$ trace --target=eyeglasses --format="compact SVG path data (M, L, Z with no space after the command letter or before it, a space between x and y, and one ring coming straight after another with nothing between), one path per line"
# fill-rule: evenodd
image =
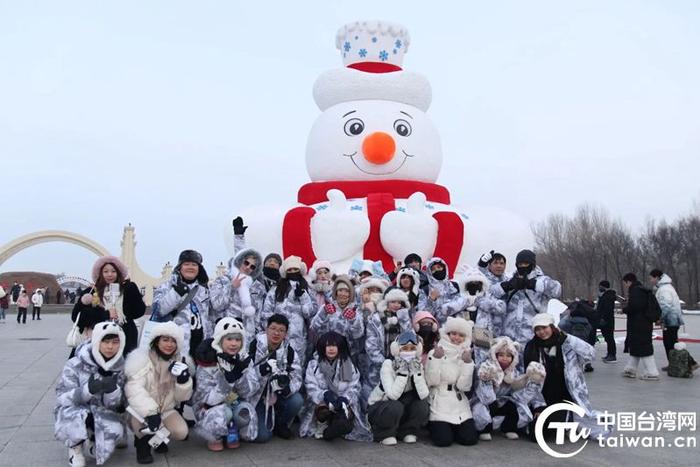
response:
M415 345L417 345L418 341L417 337L415 333L410 331L407 331L398 336L398 342L401 347L402 346L411 343Z
M249 262L248 260L244 260L243 262L245 266L249 267L251 270L255 270L257 266L253 263Z

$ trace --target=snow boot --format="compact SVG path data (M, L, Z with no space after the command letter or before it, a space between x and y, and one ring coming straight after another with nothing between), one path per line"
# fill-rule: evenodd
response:
M148 442L152 436L145 436L141 438L134 438L134 445L136 449L137 462L140 464L150 464L154 461L153 457L151 453L151 448Z
M352 431L353 425L351 421L347 418L344 412L335 413L327 428L323 431L323 439L327 440L331 440L348 434Z

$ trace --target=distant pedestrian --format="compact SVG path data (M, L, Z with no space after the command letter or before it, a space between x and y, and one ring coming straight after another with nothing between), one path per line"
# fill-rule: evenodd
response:
M40 316L41 308L43 305L43 295L41 290L37 289L31 298L32 306L33 304L32 320L41 320Z
M60 304L62 299L63 295L62 291L59 289L56 293L56 304Z
M616 352L616 344L614 338L614 309L617 294L615 290L611 289L610 282L606 280L599 282L599 297L596 307L599 317L599 327L607 345L607 351L606 356L602 359L604 363L612 364L617 363Z
M30 301L28 296L26 290L22 290L19 295L16 302L18 308L17 321L18 323L23 322L21 323L26 324L27 310Z
M623 372L623 376L631 378L637 378L637 369L640 363L642 364L642 371L638 378L648 381L659 381L659 373L654 358L652 335L653 325L661 316L658 303L652 291L642 287L635 274L629 273L623 277L623 285L626 290L628 299L627 306L622 310L627 316L627 335L626 342L628 346L630 357Z
M6 321L6 313L9 306L9 297L8 295L2 286L0 286L0 323L4 324Z
M15 280L12 287L10 292L13 304L16 303L21 291L21 287Z

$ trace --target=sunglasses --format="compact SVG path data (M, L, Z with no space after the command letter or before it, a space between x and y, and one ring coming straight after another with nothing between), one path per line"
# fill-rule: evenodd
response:
M253 263L249 262L248 260L244 260L243 262L245 266L249 267L251 270L255 270L257 266Z
M402 333L398 338L398 342L400 346L402 346L410 343L416 345L417 345L418 342L416 334L410 331L409 331Z

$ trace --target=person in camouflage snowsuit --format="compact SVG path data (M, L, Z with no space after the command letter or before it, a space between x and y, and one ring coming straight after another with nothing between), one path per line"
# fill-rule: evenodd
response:
M126 435L124 419L122 415L124 408L124 395L123 391L125 382L123 353L126 343L125 335L119 326L112 322L102 322L94 326L91 341L79 347L75 356L66 363L56 386L55 427L55 437L69 448L69 465L76 467L85 466L83 451L96 459L97 466L104 464L112 454L117 444L124 441Z
M372 276L360 285L359 292L361 296L360 303L360 309L363 319L365 331L359 346L360 350L357 359L357 364L360 374L362 389L360 398L361 408L365 410L369 396L379 382L379 373L385 357L384 348L384 329L377 307L383 296L384 291L388 288L388 281L380 277Z
M238 437L249 442L256 438L258 425L255 409L247 400L259 384L255 376L255 371L250 368L250 359L247 355L244 326L236 318L224 317L216 325L213 338L202 341L196 353L197 370L196 375L197 387L192 399L192 405L196 420L195 430L207 443L208 448L213 451L222 451L224 447L235 448L239 446Z
M402 290L396 287L390 287L385 291L383 299L378 302L377 307L378 312L381 323L384 328L384 341L383 345L384 349L383 355L390 355L390 346L399 334L413 329L411 312L412 310L409 300L409 296Z
M163 283L154 292L151 320L163 322L172 319L182 329L184 337L184 344L183 353L193 356L195 349L204 338L210 337L213 331L213 324L210 314L209 290L208 285L209 279L203 264L203 257L195 250L185 250L180 253L178 262L169 281ZM185 303L189 296L189 302Z
M438 257L433 257L428 262L426 266L426 273L428 280L428 293L420 296L419 300L418 309L422 311L430 311L440 324L444 323L447 317L444 315L443 306L459 296L459 289L458 285L450 280L449 269L445 261Z

